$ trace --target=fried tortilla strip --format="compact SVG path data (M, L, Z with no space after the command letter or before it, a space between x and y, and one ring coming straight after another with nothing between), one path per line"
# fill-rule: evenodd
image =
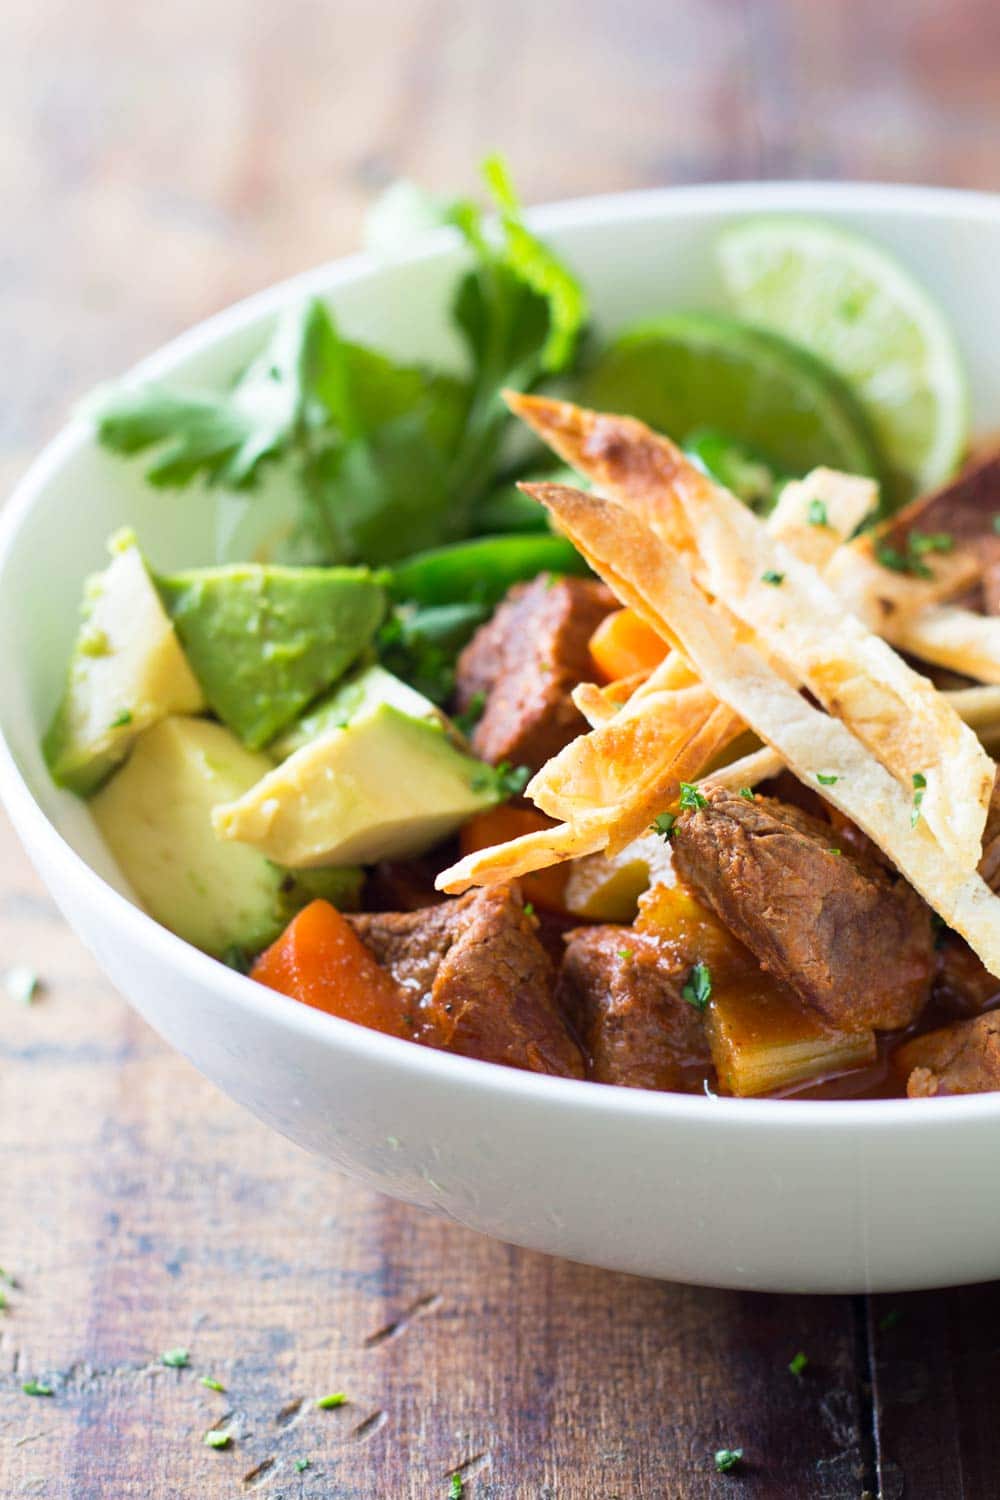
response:
M827 581L846 607L873 632L890 638L895 622L960 595L977 581L983 570L974 555L964 552L935 555L931 578L921 578L883 566L877 559L878 541L869 534L855 539L834 558L826 573Z
M912 655L988 684L1000 684L1000 616L983 615L952 605L938 605L914 615L908 615L890 622L886 632L893 643Z
M458 895L474 886L488 886L509 881L541 869L597 852L605 847L607 836L607 819L591 817L579 820L575 825L563 824L527 834L502 844L473 852L439 874L435 881L436 889Z
M640 520L618 506L582 492L553 485L532 488L575 544L622 599L643 599L650 612L662 615L707 687L771 747L805 784L813 787L868 834L947 924L964 936L992 973L1000 975L1000 902L976 871L968 869L935 835L923 817L914 818L913 798L843 723L815 708L780 676L754 646L734 639L728 623L687 573L681 561Z
M608 416L543 398L521 397L508 403L570 463L647 525L688 563L699 582L755 633L766 654L783 664L870 747L905 788L912 790L915 773L927 779L922 809L929 825L970 869L978 863L993 777L992 765L978 740L928 682L904 663L891 647L845 611L840 597L737 499L694 467L670 440L634 420Z
M768 654L800 674L800 679L832 714L841 719L910 792L915 772L927 779L922 814L939 839L971 870L978 862L995 769L977 738L927 679L912 669L886 643L849 614L815 571L800 564L790 549L772 540L754 515L723 489L686 485L681 493L690 526L697 530L704 567L697 576L715 597L755 632Z

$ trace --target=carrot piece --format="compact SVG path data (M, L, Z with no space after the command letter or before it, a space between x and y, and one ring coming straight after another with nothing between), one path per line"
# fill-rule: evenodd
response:
M553 820L530 808L506 805L477 814L461 827L460 846L462 856L553 826ZM555 865L549 868L520 877L519 883L525 899L539 908L563 915L568 914L565 904L565 890L569 874L568 867Z
M637 673L650 671L662 661L668 650L666 643L631 609L624 608L606 616L598 626L589 643L590 653L598 672L608 683Z
M280 937L257 959L250 973L253 979L301 1002L334 1015L392 1035L414 1039L417 1025L407 996L370 953L341 914L329 903L317 898L296 915Z

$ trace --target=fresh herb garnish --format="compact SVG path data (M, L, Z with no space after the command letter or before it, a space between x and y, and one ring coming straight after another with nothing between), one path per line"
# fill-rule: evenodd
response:
M700 1011L704 1011L711 996L712 990L712 983L710 971L707 965L699 960L691 969L681 992L684 1000Z
M329 1410L337 1408L346 1404L348 1399L345 1393L341 1392L336 1392L317 1399L315 1404L318 1409L325 1410Z
M679 805L682 810L700 810L708 807L708 799L693 785L686 782L680 782L680 788Z
M133 715L131 711L127 709L122 709L111 722L110 729L127 726L133 722Z
M618 950L618 957L623 961L627 962L632 959L633 953L631 949L627 948L622 948Z
M533 916L535 913L535 908L532 902L529 901L524 903L523 907L523 911L526 916Z
M925 774L917 772L912 775L913 794L911 818L911 828L915 828L921 816L922 805L927 784Z
M452 721L456 729L467 738L472 734L482 716L486 701L486 693L477 690L470 698L465 710L454 715Z
M311 1461L307 1458L295 1459L295 1464L294 1466L297 1473L302 1473L309 1469L311 1465Z
M886 542L878 542L874 548L878 562L888 570L929 580L933 576L932 571L915 555L907 551L905 552Z
M160 1355L160 1363L170 1368L187 1368L190 1363L190 1355L188 1350L182 1347L178 1347L166 1351Z
M35 1397L52 1397L54 1394L54 1387L48 1383L34 1379L30 1379L23 1383L21 1388L24 1394Z
M204 1387L218 1393L226 1393L226 1386L213 1377L205 1375L200 1377L199 1383Z
M763 582L775 586L779 586L784 582L785 574L774 570L766 570L761 576Z
M651 831L661 836L665 841L669 842L673 835L677 819L676 814L665 812L656 816L650 827Z
M755 794L752 788L748 786L744 786L739 789L739 796L745 800L754 801Z
M714 1455L714 1463L716 1471L724 1474L733 1472L742 1462L744 1450L740 1448L731 1449L723 1448L716 1451Z
M809 502L808 513L808 521L810 525L821 527L829 527L828 510L826 502L818 498L814 498Z
M837 784L840 778L837 774L817 772L816 777L819 784L825 786L831 786Z
M5 972L4 979L4 986L9 998L19 1004L30 1005L38 993L40 986L40 980L36 971L25 965L17 965Z
M462 1500L464 1492L464 1485L462 1477L459 1473L454 1473L451 1477L449 1493L449 1500Z
M453 693L455 680L455 663L458 653L490 611L479 603L449 604L425 607L409 602L396 605L377 633L375 647L382 665L391 672L400 677L437 705L443 705Z
M221 1450L229 1447L232 1441L233 1435L230 1429L211 1429L204 1434L203 1443L213 1449Z
M458 283L451 315L468 353L468 371L460 377L398 362L342 337L327 305L316 297L283 313L257 357L227 390L182 389L158 384L119 386L98 394L89 407L100 442L121 455L150 454L146 478L158 487L182 487L196 479L234 491L252 491L266 466L281 465L300 496L300 516L290 555L300 562L384 562L467 535L474 529L476 504L496 486L500 441L509 420L499 394L505 384L527 391L543 376L561 373L572 361L588 308L579 282L557 257L526 227L508 173L499 158L484 163L484 179L499 212L501 236L487 235L479 207L467 202L433 208L431 218L457 225L472 252L473 266Z
M793 1357L788 1366L789 1372L794 1376L801 1377L809 1363L808 1356L803 1352L799 1351Z
M478 792L494 788L502 798L511 798L520 794L533 774L528 766L512 767L509 762L503 761L493 767L485 767L473 776L470 784L473 791Z
M911 529L908 536L908 547L911 555L920 556L929 553L948 553L954 549L954 536L948 532L926 533Z

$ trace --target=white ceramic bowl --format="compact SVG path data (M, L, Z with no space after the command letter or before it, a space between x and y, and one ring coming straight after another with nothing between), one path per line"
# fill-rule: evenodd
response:
M425 1050L308 1009L252 983L181 942L131 904L83 806L50 783L37 748L65 667L83 575L101 563L105 536L129 522L159 567L210 561L222 532L232 553L268 520L268 499L251 511L200 493L167 496L144 488L137 468L102 455L77 423L43 453L6 507L0 539L0 790L24 844L72 925L114 982L148 1020L218 1085L280 1131L380 1190L509 1241L611 1268L729 1287L831 1292L917 1288L1000 1276L1000 1094L943 1100L847 1102L744 1101L648 1093L536 1076ZM824 215L871 234L902 257L940 300L953 321L970 373L976 426L988 431L1000 415L1000 198L908 188L801 184L689 188L572 203L537 212L533 221L578 267L605 329L661 309L717 303L710 247L719 228L733 217L775 210ZM407 260L381 267L360 256L310 273L211 319L145 363L143 376L220 379L251 353L277 309L308 292L327 294L347 331L406 355L453 355L444 309L459 253L449 234L429 236Z

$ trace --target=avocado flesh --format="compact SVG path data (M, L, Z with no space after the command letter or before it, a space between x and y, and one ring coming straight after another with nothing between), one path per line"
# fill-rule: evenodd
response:
M222 839L241 841L291 869L329 864L364 863L419 854L450 834L475 813L502 800L492 769L454 747L441 727L412 717L383 701L345 727L334 727L297 751L240 798L214 810L213 826Z
M384 614L384 590L369 570L362 568L301 568L242 564L181 572L156 579L160 594L211 708L250 749L259 749L271 740L344 673L369 644Z
M285 733L268 747L270 754L277 760L284 759L333 728L341 728L362 717L380 703L388 703L409 717L439 724L447 723L440 710L419 692L379 665L373 665L358 670L321 699Z
M245 845L221 843L212 832L211 814L216 804L241 796L272 768L267 756L246 750L225 727L204 719L168 717L140 736L127 763L91 802L91 810L110 851L147 912L178 935L215 956L235 946L254 954L274 939L297 909L319 893L341 905L357 905L362 872L347 870L318 871L306 882L277 867L261 854Z
M205 706L203 694L191 670L133 537L126 532L112 541L112 560L105 570L87 581L82 622L70 661L65 690L53 720L43 740L43 753L54 781L81 796L90 796L125 757L139 735L168 714L194 714Z

